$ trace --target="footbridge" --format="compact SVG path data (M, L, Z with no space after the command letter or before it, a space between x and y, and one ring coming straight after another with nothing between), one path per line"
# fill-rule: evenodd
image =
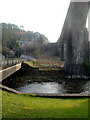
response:
M13 58L15 59L8 59L0 60L0 82L3 82L1 81L8 77L12 74L19 70L21 67L22 60L17 58Z

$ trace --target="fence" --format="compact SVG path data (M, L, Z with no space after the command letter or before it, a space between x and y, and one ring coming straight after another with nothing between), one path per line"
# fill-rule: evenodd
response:
M0 69L6 68L17 64L22 62L22 59L18 58L13 58L15 59L6 59L0 60Z

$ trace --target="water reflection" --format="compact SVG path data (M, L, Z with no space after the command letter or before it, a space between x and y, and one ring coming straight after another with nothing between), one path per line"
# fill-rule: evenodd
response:
M18 90L25 93L86 93L86 94L90 93L90 89L89 87L90 83L89 81L85 81L81 80L80 81L76 80L75 81L71 80L64 80L61 82L42 82L40 83L36 82L29 84L31 83L27 84L23 84L23 85L16 88L16 90Z
M22 86L19 88L17 88L17 90L28 93L57 93L58 91L58 89L57 89L59 85L57 83L53 82L54 83L50 82L48 83L44 82L40 83L35 82L35 83L28 84L24 86Z

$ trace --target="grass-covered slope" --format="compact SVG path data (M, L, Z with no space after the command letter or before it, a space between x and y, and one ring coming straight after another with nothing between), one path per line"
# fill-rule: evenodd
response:
M26 60L28 61L25 61L23 62L34 68L39 68L39 70L62 70L64 66L64 62L59 60L60 59L55 58L57 59L38 59L35 61L31 60L33 61Z
M49 98L33 97L26 95L20 95L4 91L2 91L2 101L3 99L2 104L3 102L2 106L3 106L2 112L3 118L88 118L88 100L87 98L77 99L63 99ZM1 94L1 90L0 92Z

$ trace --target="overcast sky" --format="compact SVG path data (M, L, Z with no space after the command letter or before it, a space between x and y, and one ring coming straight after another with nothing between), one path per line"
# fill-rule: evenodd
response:
M0 23L2 22L15 24L19 26L24 26L24 29L36 32L40 32L40 33L45 35L51 42L56 42L58 39L60 35L64 22L67 12L70 2L70 0L0 0Z

